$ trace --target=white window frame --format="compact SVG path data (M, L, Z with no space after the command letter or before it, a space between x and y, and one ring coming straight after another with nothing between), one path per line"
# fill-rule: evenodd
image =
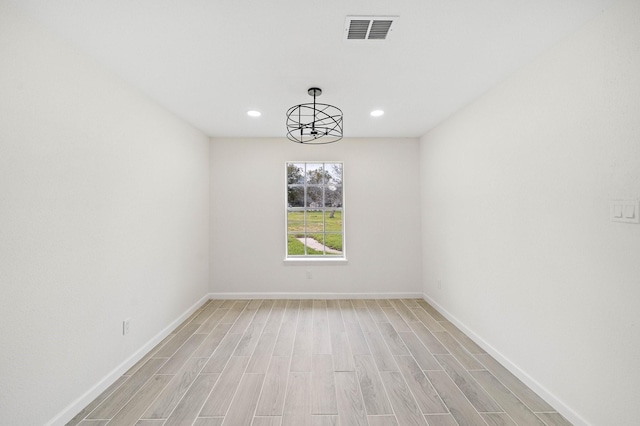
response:
M300 160L298 161L286 161L284 167L284 191L285 207L284 222L285 226L284 237L285 262L347 262L346 249L346 220L345 205L345 184L344 161L316 161ZM297 211L320 210L325 212L336 208L323 206L319 208L315 207L311 208L305 206L301 207L290 207L288 204L288 192L289 186L287 168L289 164L310 164L314 165L321 164L325 165L338 164L342 165L342 204L339 210L342 216L342 255L327 255L329 254L319 255L308 254L300 255L289 255L288 250L288 239L289 235L288 226L288 211ZM326 235L326 228L323 233Z

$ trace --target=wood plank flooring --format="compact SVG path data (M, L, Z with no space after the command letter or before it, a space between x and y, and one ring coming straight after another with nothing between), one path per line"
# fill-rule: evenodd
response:
M67 424L71 426L167 426L171 425L198 426L307 426L518 425L566 426L571 424L425 301L416 299L397 300L210 300Z

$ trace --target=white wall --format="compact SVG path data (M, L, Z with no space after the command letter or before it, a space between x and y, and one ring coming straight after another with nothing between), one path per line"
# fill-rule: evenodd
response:
M389 293L421 293L421 264L419 194L418 139L344 139L334 144L318 146L302 146L284 139L213 139L211 151L211 291L215 293L286 293L303 297L318 293L360 294ZM346 246L348 264L285 263L285 161L344 161ZM306 271L311 271L312 279L306 279Z
M0 5L0 425L39 425L54 420L60 425L76 412L64 411L201 299L208 292L209 138L151 102L94 63L12 9ZM122 336L122 319L131 318L131 334Z
M640 197L640 2L626 0L421 138L421 161L424 292L464 326L552 402L577 424L635 426L640 418L640 370L637 365L640 358L640 225L613 223L609 220L610 199Z

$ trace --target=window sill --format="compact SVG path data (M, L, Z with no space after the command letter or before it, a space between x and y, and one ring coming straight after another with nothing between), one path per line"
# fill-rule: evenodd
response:
M324 257L322 258L285 258L283 262L286 264L319 264L323 263L340 264L347 264L348 262L347 258L328 258Z

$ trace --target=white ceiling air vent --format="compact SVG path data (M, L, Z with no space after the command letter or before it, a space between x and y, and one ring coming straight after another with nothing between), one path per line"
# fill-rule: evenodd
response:
M346 40L387 40L393 28L394 20L395 22L399 16L347 16L345 28Z

